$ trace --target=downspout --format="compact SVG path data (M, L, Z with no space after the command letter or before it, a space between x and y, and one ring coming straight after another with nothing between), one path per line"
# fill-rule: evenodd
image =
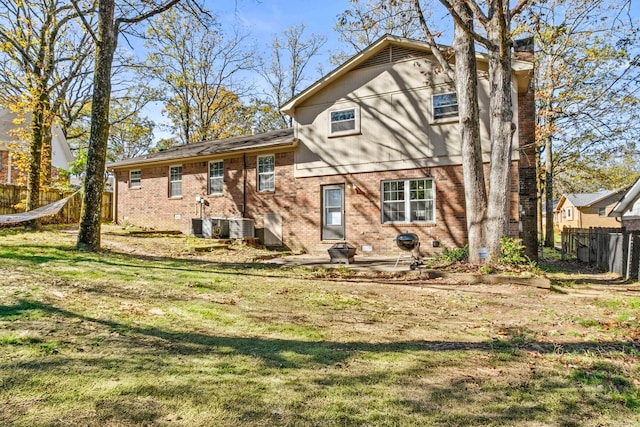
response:
M246 208L247 194L246 196L247 184L247 170L246 153L243 153L243 200L242 213L242 217L245 218Z

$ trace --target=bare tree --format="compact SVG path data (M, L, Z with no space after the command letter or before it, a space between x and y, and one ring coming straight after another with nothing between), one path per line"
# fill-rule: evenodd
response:
M271 56L269 62L261 61L259 68L260 73L266 81L270 89L268 96L276 106L280 106L299 92L306 79L305 71L311 60L320 53L320 49L326 44L326 36L312 33L307 38L303 38L305 27L304 23L299 25L290 27L284 31L283 37L277 35L273 38L271 46ZM280 113L282 127L292 127L292 118L284 114Z
M414 0L381 1L371 0L351 0L350 7L338 16L338 21L334 28L339 34L338 40L348 47L332 55L331 62L336 65L343 63L352 55L370 45L385 34L393 34L400 37L417 38L422 36L422 30L420 20L414 9ZM418 6L425 12L419 1ZM427 17L423 13L421 17Z

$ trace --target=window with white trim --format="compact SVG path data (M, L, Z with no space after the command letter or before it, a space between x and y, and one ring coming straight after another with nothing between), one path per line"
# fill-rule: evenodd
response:
M569 208L566 208L566 219L568 220L572 220L573 218L572 212L573 214L573 212L571 207L567 207Z
M434 185L432 179L423 178L418 179L383 181L382 186L382 223L403 223L426 222L435 222L435 217L434 208L435 204L434 195Z
M169 169L169 197L173 198L174 197L182 197L182 165L179 166L171 166Z
M352 108L329 111L329 121L330 125L329 132L329 136L335 136L355 134L360 132L360 121L358 108L354 107Z
M222 160L218 161L213 161L209 162L209 194L222 194L224 187L224 165Z
M605 217L606 215L606 207L601 207L599 208L598 209L598 215L601 217Z
M141 171L139 170L131 170L129 173L129 188L140 188L141 186Z
M450 93L435 94L432 96L433 110L433 120L441 120L446 119L453 118L458 116L458 107L457 94L454 92L448 92Z
M267 155L263 156L257 156L257 186L259 192L270 191L275 191L275 155Z

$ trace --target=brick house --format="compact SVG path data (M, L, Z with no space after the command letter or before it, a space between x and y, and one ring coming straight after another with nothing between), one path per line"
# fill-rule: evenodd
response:
M115 215L117 222L162 229L176 229L189 233L193 217L242 218L252 221L257 235L268 245L325 254L328 247L337 242L347 241L358 248L358 253L398 253L394 240L399 232L414 232L420 236L423 251L466 244L466 222L455 87L441 72L426 43L386 35L287 102L281 109L295 119L294 128L254 135L186 145L107 165L115 175ZM530 165L518 148L534 142L534 102L530 83L532 63L516 59L513 63L513 96L514 120L518 130L513 139L510 222L512 235L517 235L520 219L519 170ZM478 56L482 143L485 162L489 161L489 88L486 57Z
M16 184L21 182L26 185L28 172L22 171L17 168L13 160L14 154L13 152L18 144L25 145L14 133L20 129L29 126L29 116L24 124L15 124L14 121L17 117L17 115L6 110L0 108L0 184ZM54 124L52 131L52 176L57 176L58 169L69 169L69 165L73 160L73 155L70 149L66 138L59 125Z
M593 193L586 193L566 194L561 197L554 211L554 228L558 230L566 228L578 228L601 227L614 228L622 226L619 220L609 215L624 193L623 191L610 191L604 190Z

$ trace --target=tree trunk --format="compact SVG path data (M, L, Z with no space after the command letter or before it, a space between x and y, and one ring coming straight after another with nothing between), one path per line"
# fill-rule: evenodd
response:
M544 193L544 183L541 174L541 155L540 148L536 146L536 179L538 194L537 207L538 221L538 225L537 229L538 233L538 242L542 242L544 237L544 228L542 220L542 196ZM549 221L548 217L545 221Z
M489 49L490 115L491 141L491 148L490 183L486 237L491 259L498 259L500 252L500 241L502 237L508 235L509 229L510 195L511 195L510 182L512 154L512 122L513 118L511 86L511 53L508 34L504 33L498 18L494 18L488 29L488 35L493 44Z
M468 31L472 31L473 23L472 14L468 7L462 2L456 2L456 10L468 24L467 30L458 25L455 26L454 38L456 85L460 126L462 161L465 197L465 203L469 250L469 262L476 264L480 262L478 250L483 244L486 209L487 204L480 135L476 61L474 43Z
M43 128L42 135L41 179L41 184L45 186L50 186L52 182L52 124L50 118L46 124Z
M545 145L545 152L546 156L545 161L545 200L546 204L545 208L547 220L545 226L545 241L544 245L547 247L554 247L554 235L553 212L553 182L552 159L552 139L550 135L546 140Z
M102 197L104 189L104 182L106 155L109 132L109 112L111 89L111 73L113 58L117 43L117 37L118 29L114 22L115 0L101 0L99 5L98 40L96 51L96 63L94 75L94 86L91 116L91 126L88 150L84 194L77 245L78 249L93 251L100 250L100 236Z
M44 119L46 108L46 98L43 93L43 88L39 85L37 89L39 94L35 101L36 103L32 113L31 128L31 142L29 146L29 170L27 186L26 211L30 211L39 207L40 185L41 161L44 132ZM27 226L34 231L40 228L40 220L35 219L28 222Z

